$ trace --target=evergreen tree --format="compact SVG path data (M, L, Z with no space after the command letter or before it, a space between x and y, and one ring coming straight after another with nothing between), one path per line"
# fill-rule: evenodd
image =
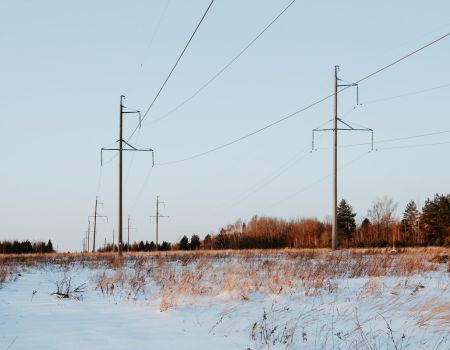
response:
M181 239L178 245L178 246L180 250L189 250L189 240L187 236L185 234Z
M212 236L209 234L207 234L204 239L203 243L204 245L204 249L211 249L212 247Z
M422 210L421 222L421 226L423 225L425 232L425 240L428 245L442 245L450 234L449 230L450 226L450 195L445 196L436 194L433 200L427 199Z
M193 234L190 241L190 249L193 250L198 250L200 247L200 237L198 235L194 234Z
M416 244L418 239L414 239L414 236L417 235L417 224L420 217L420 213L415 202L411 200L407 205L403 213L403 217L401 221L401 227L400 227L403 232L407 233L407 241L416 241Z
M54 250L51 240L49 240L46 246L45 251L48 253L53 253L54 251ZM28 242L30 246L31 249L31 244L32 243Z
M355 231L356 227L355 219L356 213L354 213L352 208L345 199L342 199L337 209L337 218L338 232L342 234L348 242L352 239L354 231Z
M160 250L163 251L167 251L171 250L171 244L165 241L163 241L163 242L160 246Z

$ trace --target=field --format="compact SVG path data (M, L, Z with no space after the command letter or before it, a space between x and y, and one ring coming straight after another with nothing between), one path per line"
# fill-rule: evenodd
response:
M125 255L122 261L109 254L64 254L0 256L0 349L203 349L450 349L450 296L449 249L439 248L401 249L396 255L384 250L349 250L334 252L322 250L232 251L169 252Z

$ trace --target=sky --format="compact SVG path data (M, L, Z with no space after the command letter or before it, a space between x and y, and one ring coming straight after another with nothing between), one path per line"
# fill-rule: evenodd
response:
M156 195L165 203L160 212L171 217L160 221L160 240L177 241L184 235L215 233L237 219L248 220L256 214L283 218L316 217L322 220L331 214L331 132L316 134L316 151L311 152L311 129L330 126L334 106L331 99L249 138L212 153L188 161L163 165L210 149L233 140L292 113L333 92L334 65L340 65L339 77L347 84L357 80L450 31L450 3L444 0L422 1L296 1L236 62L199 94L167 117L157 120L185 100L241 51L290 1L216 0L175 71L130 143L155 149L155 167L149 154L127 152L124 157L124 223L131 217L130 241L155 239ZM98 211L109 220L99 220L97 246L111 241L113 230L117 231L117 159L112 151L104 154L105 165L100 166L100 149L118 140L118 114L120 95L126 95L125 106L145 112L208 5L209 0L101 1L0 0L0 90L1 108L0 239L51 240L59 250L81 250L89 215L93 215L96 195L103 204ZM449 37L359 85L360 106L356 106L355 89L349 89L339 95L339 118L374 130L375 150L371 152L369 133L341 132L338 139L339 151L338 197L347 199L361 221L374 200L386 195L398 203L397 217L411 199L421 207L434 193L449 193L450 107L450 41ZM138 117L125 115L125 138L137 127ZM388 142L379 141L425 134L433 135Z

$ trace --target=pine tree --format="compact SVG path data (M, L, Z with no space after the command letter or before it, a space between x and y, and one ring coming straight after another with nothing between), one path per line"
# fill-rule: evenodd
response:
M424 227L425 233L425 240L428 245L442 245L450 234L450 195L445 196L436 194L433 200L427 199L422 210L421 223Z
M415 202L411 200L407 205L403 213L403 217L401 221L401 230L407 234L407 241L418 241L417 232L417 224L420 217L420 213ZM416 237L414 240L414 235Z
M354 213L352 208L345 199L342 199L337 209L337 217L338 233L341 233L347 241L347 242L351 241L354 232L356 228L355 217L357 213Z
M199 236L194 234L195 235L192 235L190 242L190 249L193 250L198 250L200 247L200 238Z
M45 248L45 251L48 253L53 253L54 251L53 245L51 241L52 240L49 240ZM30 242L30 246L31 248L31 244Z
M189 250L189 240L187 236L185 234L181 239L178 245L180 250Z

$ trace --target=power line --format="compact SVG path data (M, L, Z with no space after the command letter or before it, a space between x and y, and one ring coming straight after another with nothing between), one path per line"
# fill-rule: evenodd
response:
M279 167L269 175L267 176L255 186L253 186L248 190L239 195L239 199L235 202L229 207L234 207L261 190L277 179L291 168L296 165L303 160L312 153L309 145L304 147L301 151L295 153L289 160ZM319 139L323 137L322 135L317 138ZM322 126L327 123L326 121Z
M306 158L311 152L311 151L306 152L306 148L301 152L296 153L292 158L263 180L260 185L256 186L242 194L238 200L230 206L232 207L242 202L264 188L277 179L295 165ZM407 140L412 139L443 134L450 133L450 130L441 131L421 134L402 137L381 140L375 143L376 144ZM414 145L396 146L382 148L378 148L374 151L380 151L393 149L412 148L441 145L446 144L450 142L435 142L437 143L418 144ZM341 148L357 146L370 145L370 141L365 143L339 146ZM327 150L331 148L323 147L315 149L315 151L319 150ZM330 176L320 179L321 182Z
M236 143L252 136L261 132L286 120L317 105L323 102L334 95L331 94L307 106L284 117L261 128L240 137L231 141L211 149L194 155L192 156L177 160L159 163L156 165L166 165L178 163L183 162L197 158L227 147Z
M444 131L439 131L427 133L401 137L392 138L388 139L384 139L377 141L374 142L375 145L385 143L400 141L408 140L412 139L425 137L446 134L450 133L450 130L442 130ZM349 144L340 146L340 148L347 148L360 146L369 145L372 143L366 142L365 143L361 143ZM330 148L328 147L323 147L319 148L314 149L316 150L327 150Z
M422 144L418 144L399 146L393 146L381 148L377 149L377 151L391 150L396 149L418 148L423 147L437 146L440 145L450 144L450 141L443 141L445 142L441 142Z
M153 120L153 123L155 123L166 118L175 112L198 95L202 91L208 86L224 72L236 61L266 32L293 4L297 0L292 0L270 23L265 26L263 30L258 33L244 48L227 63L215 74L207 81L200 87L189 97L170 110L160 117Z
M334 94L332 93L290 114L267 125L233 140L226 143L203 152L198 153L188 157L166 162L158 163L158 165L166 165L180 163L200 157L227 147L248 138L287 120L331 98ZM450 32L424 45L419 48L384 66L356 81L355 84L360 83L374 76L412 56L413 55L450 36ZM339 90L338 94L349 88L350 85Z
M210 9L215 0L211 0L207 8L203 14L195 29L191 35L188 41L181 52L172 68L161 86L151 103L144 114L142 118L141 122L145 119L151 109L161 93L165 86L178 64L188 47L194 37L196 33ZM132 138L135 133L139 128L139 126L137 126L131 134L128 139L128 141Z
M366 76L355 82L355 84L357 84L368 79L377 74L389 68L398 63L423 50L444 39L449 36L450 36L450 32L438 38L419 48L400 58L385 66Z
M134 86L137 79L137 77L139 73L142 69L144 64L144 60L150 51L151 48L160 28L162 22L165 16L167 10L171 1L172 0L166 0L166 3L162 10L162 11L154 27L153 32L151 36L148 44L144 50L144 51L139 62L140 62L138 68L135 73L133 79L130 83L130 87L125 91L129 91L134 90Z
M311 154L311 151L306 149L298 153L291 159L270 176L265 179L262 183L243 194L240 199L230 206L234 207L261 190L277 179L294 166Z
M329 174L320 178L313 182L308 185L305 186L286 197L276 202L269 206L274 206L292 198L318 184L324 181L332 176L332 173L329 173ZM346 168L350 166L356 162L360 160L367 155L371 153L371 151L366 151L357 157L338 168L338 171L341 171Z
M346 168L355 163L367 155L374 152L381 151L390 150L412 148L429 147L434 146L445 145L450 144L450 141L441 142L422 144L417 144L402 146L395 146L380 148L374 151L365 152L359 156L340 167L339 170L340 171ZM320 178L315 181L284 198L274 203L269 207L274 206L292 198L318 184L322 182L331 177L331 172L325 176Z
M396 99L404 97L412 96L436 90L448 87L450 87L450 84L444 84L438 86L419 90L411 92L393 96L375 99L374 100L370 100L361 104L365 105L368 105L377 103Z
M144 58L147 53L151 48L153 44L155 38L159 30L163 19L166 13L168 8L171 1L172 0L166 0L166 3L161 13L157 22L150 40L144 52ZM142 68L144 63L142 62L141 61L140 67Z

